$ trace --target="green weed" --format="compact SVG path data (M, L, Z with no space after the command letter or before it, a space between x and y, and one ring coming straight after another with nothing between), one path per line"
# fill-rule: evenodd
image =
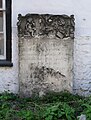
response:
M80 116L81 114L85 114L87 118L87 120L91 120L91 97L87 97L87 98L76 95L73 95L68 92L60 92L58 93L54 92L50 92L40 98L37 96L32 96L32 98L22 98L17 95L12 94L4 93L0 95L0 120L77 120L77 116Z

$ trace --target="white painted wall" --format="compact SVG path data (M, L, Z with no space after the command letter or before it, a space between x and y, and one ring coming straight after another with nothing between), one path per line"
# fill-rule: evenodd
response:
M17 32L14 31L16 31L17 15L20 13L24 15L28 13L42 13L61 14L65 14L69 15L73 14L75 15L75 19L76 27L75 25L76 31L75 29L74 55L74 83L75 92L77 92L80 94L86 94L90 92L90 86L89 82L91 82L91 51L91 21L91 1L89 0L78 0L80 1L74 0L12 0L13 2L13 7L12 5L13 12L13 16L12 18L13 22L12 27L13 25L13 62L14 66L11 68L0 68L0 82L1 80L0 87L0 91L6 90L10 89L11 91L16 92L18 91L18 53L17 40L18 42L17 36ZM10 86L6 86L9 82ZM16 85L14 84L15 82L16 84Z
M18 73L18 40L16 34L17 36L16 31L13 27L12 41L12 52L13 54L12 55L13 67L0 67L0 92L5 92L6 91L16 93L18 93L19 88Z

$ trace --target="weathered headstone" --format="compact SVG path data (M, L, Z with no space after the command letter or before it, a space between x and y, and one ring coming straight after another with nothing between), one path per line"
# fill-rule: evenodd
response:
M20 93L23 95L30 96L33 94L37 94L41 96L42 95L49 91L53 91L57 92L65 90L72 92L73 82L73 72L72 74L73 66L73 51L74 43L74 17L72 14L70 17L66 15L53 15L45 14L41 15L35 14L27 14L26 16L22 16L20 13L18 19L19 20L17 24L18 25L19 45L19 69L20 89Z

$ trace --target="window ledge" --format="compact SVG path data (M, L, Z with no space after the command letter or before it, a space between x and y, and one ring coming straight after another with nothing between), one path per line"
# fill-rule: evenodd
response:
M0 60L0 67L12 67L13 65L14 64L10 61L2 60Z

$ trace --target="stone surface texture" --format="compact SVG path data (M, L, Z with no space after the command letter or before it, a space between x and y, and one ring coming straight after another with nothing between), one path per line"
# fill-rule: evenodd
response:
M78 116L77 119L80 120L86 120L86 115L82 114L80 115L82 116Z
M65 90L72 92L73 86L73 71L72 73L73 67L73 60L74 34L74 19L73 15L69 17L70 16L62 15L41 15L29 14L25 16L23 16L19 15L18 21L18 25L19 45L19 72L20 88L20 92L22 95L31 96L32 94L36 94L40 96L44 94L49 91L55 91L57 92Z

